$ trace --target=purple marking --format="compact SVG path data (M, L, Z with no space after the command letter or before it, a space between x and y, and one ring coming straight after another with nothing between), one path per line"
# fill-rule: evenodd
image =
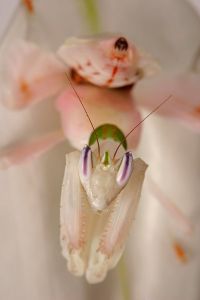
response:
M83 173L86 177L87 176L88 166L88 157L89 151L92 149L88 146L85 146L83 149Z
M125 155L125 164L122 175L120 181L123 181L127 176L127 172L129 169L129 164L130 164L132 160L129 159L133 156L132 155L130 152L126 152Z

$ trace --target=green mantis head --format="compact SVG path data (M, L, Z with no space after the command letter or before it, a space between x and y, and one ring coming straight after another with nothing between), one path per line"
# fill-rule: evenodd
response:
M98 140L103 140L110 139L120 143L124 148L126 151L127 149L127 143L126 138L123 133L116 125L110 124L103 124L98 127L92 132L90 136L88 145L91 146Z

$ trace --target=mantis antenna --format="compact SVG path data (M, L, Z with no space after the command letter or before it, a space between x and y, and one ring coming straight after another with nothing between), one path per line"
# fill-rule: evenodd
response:
M166 98L148 114L130 131L125 137L125 139L139 126L151 115L156 112L159 108L172 98L172 95L170 95ZM123 140L117 147L114 153L113 158L114 159L117 153L123 142Z
M87 117L92 127L96 137L98 148L98 154L100 158L100 146L98 138L95 127L94 126L85 107L82 101L75 88L74 87L74 86L70 78L66 72L65 74L66 76L68 81L79 101L81 105L84 110Z

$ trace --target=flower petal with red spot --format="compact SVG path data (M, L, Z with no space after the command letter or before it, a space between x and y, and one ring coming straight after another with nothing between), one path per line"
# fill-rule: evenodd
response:
M0 96L0 101L6 106L11 109L17 109L22 108L28 105L42 100L54 95L62 89L66 85L65 68L56 58L54 54L42 50L37 46L31 43L23 41L17 41L8 51L2 68L2 72Z

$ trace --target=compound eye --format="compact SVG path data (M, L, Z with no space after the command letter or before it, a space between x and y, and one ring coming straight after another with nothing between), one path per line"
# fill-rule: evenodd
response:
M90 177L92 170L92 153L91 149L87 144L83 149L81 153L81 155L79 165L79 173L81 178L84 179L88 179Z
M123 37L121 37L117 39L114 45L114 47L116 50L123 51L127 51L128 49L128 44L127 40Z
M126 152L123 157L118 171L117 174L116 181L119 186L124 186L128 181L132 173L133 169L133 156L131 152Z

